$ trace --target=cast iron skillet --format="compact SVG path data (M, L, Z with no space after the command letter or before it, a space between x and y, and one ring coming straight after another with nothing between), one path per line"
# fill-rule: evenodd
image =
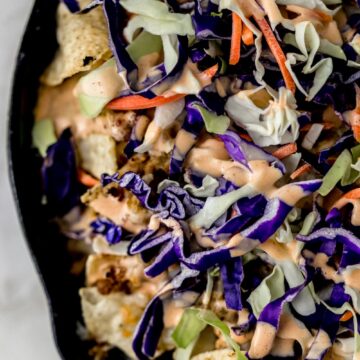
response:
M53 332L60 355L66 360L83 360L90 359L88 352L90 346L95 345L80 340L76 331L78 322L82 322L78 290L84 279L70 275L71 258L66 248L66 240L60 235L56 226L49 223L49 213L45 206L41 205L41 183L40 170L41 160L37 154L31 147L31 132L33 121L33 109L36 102L39 76L50 62L57 47L55 32L55 12L59 0L36 0L30 19L27 25L17 60L12 92L12 98L10 106L10 116L8 130L8 154L10 174L10 178L17 209L28 246L47 295L52 317ZM119 350L110 352L108 359L122 360L127 358Z

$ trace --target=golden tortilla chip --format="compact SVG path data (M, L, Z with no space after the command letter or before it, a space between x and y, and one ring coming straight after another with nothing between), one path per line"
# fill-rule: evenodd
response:
M121 349L132 358L135 358L132 348L132 339L135 328L142 315L145 308L150 299L143 293L139 292L131 294L127 294L118 292L107 295L101 295L95 287L90 288L84 288L80 289L80 295L84 321L87 329L97 342L102 343L108 343Z
M117 168L116 143L113 138L108 135L98 134L92 134L87 137L78 141L77 146L80 157L81 167L100 180L102 174L105 173L112 174L116 172Z
M106 21L101 6L95 9L86 14L72 14L62 2L59 6L57 16L57 38L59 46L54 59L43 75L41 79L46 85L55 86L61 84L63 80L72 76L78 73L90 70L112 56L109 48L108 33ZM80 5L86 5L89 0L81 0Z

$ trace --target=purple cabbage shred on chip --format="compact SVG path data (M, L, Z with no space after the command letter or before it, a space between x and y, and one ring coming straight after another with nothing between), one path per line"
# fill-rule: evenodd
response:
M123 233L122 228L118 225L117 225L108 219L104 218L98 218L90 224L95 234L99 234L104 236L110 245L114 245L120 242L122 238Z

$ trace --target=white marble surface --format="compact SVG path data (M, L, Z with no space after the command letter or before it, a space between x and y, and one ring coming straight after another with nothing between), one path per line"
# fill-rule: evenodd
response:
M8 101L14 61L24 27L32 5L32 0L0 0L1 9L0 14L0 83L1 139L0 162L0 202L1 206L0 225L0 359L7 360L58 360L59 356L56 351L50 328L50 320L45 297L31 261L17 220L10 191L6 166L6 155L5 151Z

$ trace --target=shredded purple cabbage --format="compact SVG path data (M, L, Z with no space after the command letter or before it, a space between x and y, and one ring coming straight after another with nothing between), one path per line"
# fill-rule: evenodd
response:
M56 143L52 145L48 148L46 157L43 164L41 172L42 173L44 193L46 196L47 204L56 215L64 215L80 202L80 189L77 180L77 168L75 154L72 142L72 137L70 129L66 129L61 135Z
M105 236L106 239L109 244L112 245L116 244L120 242L122 238L123 232L121 227L115 224L110 220L105 218L98 218L90 224L95 234L99 234Z

